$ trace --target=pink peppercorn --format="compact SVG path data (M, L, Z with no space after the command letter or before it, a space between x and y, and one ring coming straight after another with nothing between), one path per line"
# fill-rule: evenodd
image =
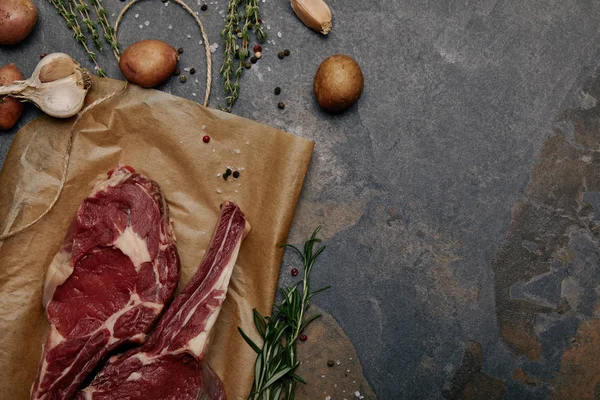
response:
M204 143L209 143L210 139L210 136L206 135L205 135L202 140L203 140Z

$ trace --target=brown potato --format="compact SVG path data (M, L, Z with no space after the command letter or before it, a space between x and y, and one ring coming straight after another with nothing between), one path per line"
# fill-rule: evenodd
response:
M16 123L22 114L24 106L22 102L14 98L8 97L4 98L0 97L0 130L11 129ZM14 64L10 64L0 68L0 86L11 84L16 80L23 80L23 76Z
M121 71L128 81L146 88L154 87L168 79L174 72L179 58L178 53L175 49L166 43L158 40L142 40L128 47L123 53L120 59L119 64Z
M38 10L31 0L0 0L0 45L14 45L24 40L31 32L35 26L37 21Z
M331 112L340 112L346 110L359 99L362 93L364 82L362 71L358 65L352 58L345 55L338 54L329 57L322 62L314 78L314 92L318 102L321 107Z

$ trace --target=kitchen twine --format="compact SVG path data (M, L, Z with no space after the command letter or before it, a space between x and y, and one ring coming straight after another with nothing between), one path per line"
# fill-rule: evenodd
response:
M206 72L206 90L203 105L207 108L211 89L212 73L212 61L209 40L202 23L197 14L185 3L181 0L168 0L180 5L183 8L195 19L200 29L203 39L205 51L207 69ZM115 38L117 38L118 29L124 15L133 5L144 0L132 0L122 9L117 18L114 28L115 32L114 33ZM121 57L115 54L118 62Z
M70 133L65 155L63 159L62 175L60 180L58 189L53 199L46 209L37 218L23 226L0 235L0 242L19 233L35 224L49 212L57 202L66 182L68 168L70 160L74 139L77 131L76 127L81 118L90 110L99 104L118 95L123 92L128 87L127 82L124 85L115 91L105 96L94 101L87 106L79 113L72 126Z
M125 91L128 86L126 82L121 88L93 102L80 111L72 126L67 145L66 153L63 159L62 175L59 184L58 189L53 199L46 209L36 218L22 227L6 232L0 235L0 242L17 234L37 223L41 219L51 210L58 200L66 182L73 144L77 130L76 127L81 118L90 110L101 103L118 95ZM209 45L209 41L203 25L199 18L187 4L180 0L169 0L182 6L196 21L199 25L205 46L205 50L207 70L207 79L205 96L203 105L207 107L211 89L212 73L211 75L212 65L211 54ZM125 13L135 4L144 0L131 0L121 11L116 21L114 34L116 39L119 26ZM119 55L115 53L118 62L120 58ZM5 229L8 229L8 224Z

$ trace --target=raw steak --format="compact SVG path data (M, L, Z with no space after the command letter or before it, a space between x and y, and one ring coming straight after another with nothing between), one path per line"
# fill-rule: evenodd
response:
M210 331L216 320L225 297L230 279L240 246L249 228L244 216L238 206L226 201L222 206L218 222L209 246L197 271L183 291L173 302L160 320L150 339L141 347L111 358L104 369L98 374L89 387L80 392L77 399L110 400L117 399L140 400L168 400L225 399L225 393L219 378L203 361Z
M59 251L54 258L48 270L44 290L44 304L51 327L45 344L36 380L31 389L31 399L70 399L75 396L82 382L111 351L124 343L142 343L167 302L171 299L179 278L180 263L168 214L168 207L156 183L138 174L130 167L119 167L109 172L108 179L97 184L91 194L83 201Z

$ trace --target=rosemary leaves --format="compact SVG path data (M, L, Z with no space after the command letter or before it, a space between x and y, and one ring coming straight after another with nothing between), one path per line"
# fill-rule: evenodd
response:
M224 49L224 59L219 73L223 76L224 86L226 94L224 110L230 111L239 97L240 86L239 81L247 64L246 60L249 56L250 31L254 31L255 36L257 41L262 43L266 38L267 35L262 28L262 22L259 16L259 0L229 0L227 8L227 13L223 30L221 32L221 36L224 40L225 44Z
M238 328L242 336L257 354L255 365L255 374L253 387L249 400L279 400L282 396L286 400L293 400L296 382L307 383L293 372L299 364L296 346L298 340L306 340L306 336L302 332L310 322L319 317L319 314L306 318L306 312L311 300L316 294L329 288L329 286L313 291L310 288L310 274L317 258L326 247L322 246L315 250L314 246L321 241L316 236L321 228L317 228L306 242L302 250L290 244L283 245L295 250L302 257L304 274L302 281L290 288L282 289L283 300L275 305L275 309L272 316L263 317L256 309L253 310L255 326L263 341L262 349L240 328Z
M65 21L68 28L72 30L74 39L84 47L90 61L94 62L96 73L100 76L106 76L104 71L98 63L96 53L92 51L88 43L89 37L98 51L103 51L97 26L99 25L102 29L104 39L109 45L116 57L120 54L118 43L114 34L114 29L109 23L107 17L107 13L100 0L90 0L91 6L84 0L48 0L55 8ZM90 12L92 8L96 16L96 21L92 20Z

